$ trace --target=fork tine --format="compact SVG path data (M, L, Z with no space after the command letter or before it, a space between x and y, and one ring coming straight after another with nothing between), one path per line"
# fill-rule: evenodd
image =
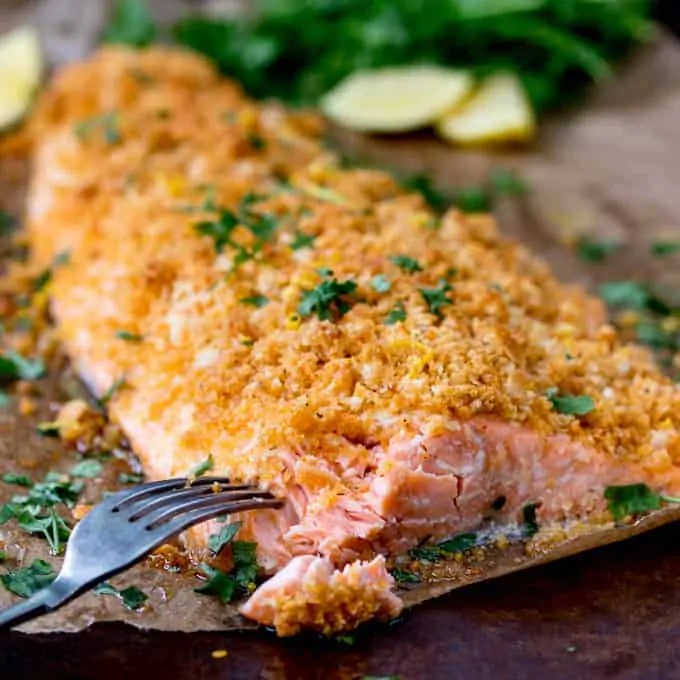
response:
M173 504L171 496L167 497L169 502L164 504L156 510L144 515L145 528L155 528L181 514L196 510L218 506L223 506L227 503L250 499L262 499L275 500L269 492L263 491L240 490L235 492L228 491L209 494L182 500Z
M184 477L180 477L162 481L145 483L129 491L121 499L112 509L115 513L119 511L130 504L157 494L175 489L181 489L188 486L207 486L216 483L228 485L231 484L229 478L223 477L201 477L194 480L190 483L188 478ZM251 485L233 485L233 488L257 488Z
M219 485L215 483L211 485L192 486L185 489L175 490L158 495L135 505L129 509L133 513L128 517L128 521L134 522L156 511L164 509L181 511L182 506L197 498L207 497L218 494L225 500L234 500L251 497L255 494L265 493L249 485Z
M164 535L169 536L177 534L194 525L213 518L256 509L280 509L284 504L284 500L273 498L249 498L196 509L183 513L156 527L150 527L151 529L162 530Z

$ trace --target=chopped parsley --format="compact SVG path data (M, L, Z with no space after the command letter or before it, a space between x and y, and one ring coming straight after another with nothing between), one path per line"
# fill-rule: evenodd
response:
M314 235L308 234L298 230L295 234L294 238L290 244L290 248L294 251L296 251L304 248L313 247L316 238Z
M407 313L403 302L397 301L386 317L384 323L387 325L392 325L401 322L405 321L407 317Z
M221 253L226 245L231 244L231 237L233 232L239 223L238 217L232 212L228 210L220 210L217 219L208 221L203 221L196 224L195 228L198 233L209 236L213 239L215 251Z
M29 381L37 380L45 375L46 369L44 362L40 358L32 359L28 359L14 351L8 351L0 355L0 381L26 380Z
M48 543L52 552L57 554L61 552L71 532L71 528L65 519L56 511L54 506L63 504L70 508L74 506L83 488L82 481L72 481L68 477L54 473L49 473L43 482L37 483L28 488L25 495L16 495L7 503L0 507L0 526L14 517L21 529L44 538Z
M85 478L92 479L100 476L103 471L103 465L98 460L92 459L86 459L81 461L71 468L70 473L71 476L77 478Z
M48 438L58 438L60 435L60 424L57 422L45 422L39 423L36 427L36 431L40 436Z
M554 409L560 413L567 415L582 416L592 412L595 408L595 402L589 395L582 395L559 394L557 388L551 388L546 394Z
M680 252L680 241L660 241L652 244L651 249L650 249L653 256L658 257L663 257Z
M343 317L350 309L353 302L352 296L358 285L352 280L339 281L335 278L331 278L334 272L328 270L318 270L324 279L319 285L310 290L303 290L302 295L297 311L303 317L307 317L315 313L320 320L330 320Z
M1 550L0 551L0 563L3 563L7 558L7 554L5 551Z
M477 544L477 536L473 533L462 533L450 539L434 545L423 545L409 551L409 555L414 559L424 560L430 562L434 562L450 555L464 552L476 546Z
M390 572L394 578L398 583L420 583L421 579L419 575L411 571L396 567Z
M525 194L528 190L527 183L514 169L498 167L491 170L489 177L489 186L492 192L500 196L516 196Z
M576 243L576 251L580 259L595 263L600 263L604 261L611 255L620 249L621 245L618 241L611 239L595 239L584 236Z
M526 537L531 537L539 532L539 525L538 525L536 512L537 504L533 503L529 503L523 507L522 511L523 521L523 532Z
M246 136L247 141L253 150L258 151L265 149L266 145L264 138L256 134L251 133Z
M81 141L85 141L96 133L101 133L106 143L112 145L119 143L122 139L118 128L119 122L119 116L117 112L109 112L107 113L83 120L75 124L73 129L75 134Z
M241 303L252 306L257 308L261 308L265 306L269 303L269 298L265 297L267 296L257 294L252 296L245 297L240 299Z
M138 587L132 586L120 590L108 583L104 582L95 587L94 592L99 595L111 595L119 598L122 603L126 608L134 611L138 610L144 606L148 599L148 595Z
M441 309L445 306L452 304L451 300L446 294L453 289L450 283L441 278L438 284L435 288L420 288L418 289L428 307L430 312L440 318L442 317Z
M36 559L27 567L14 571L10 571L5 574L0 575L0 580L6 589L19 597L26 598L30 597L50 584L54 581L57 575L49 563L41 559Z
M644 483L638 483L629 485L609 486L605 489L604 497L608 502L608 508L615 520L620 520L628 516L633 516L660 508L663 502L676 504L680 503L680 498L671 497L659 494L653 491Z
M414 273L423 271L422 265L416 260L408 256L402 255L394 255L389 258L393 263L403 271L407 273Z
M450 203L449 198L435 187L430 177L425 174L417 174L402 180L402 187L409 189L421 194L427 204L437 211L443 211Z
M646 308L649 304L651 296L647 288L643 285L634 281L621 281L617 282L609 282L602 284L599 288L599 292L602 298L610 305L640 310Z
M228 603L238 596L248 594L254 589L258 566L255 553L256 547L255 543L243 541L231 541L232 555L234 566L230 574L206 564L201 565L202 570L209 579L205 584L196 588L196 593L217 595L222 603Z
M105 42L125 44L135 47L144 47L153 41L156 35L156 28L147 4L144 0L116 0L111 20L104 32L103 38Z
M120 330L115 332L115 337L122 340L130 342L143 342L144 336L139 334L133 333L129 331L124 330Z
M391 281L382 275L375 275L371 280L371 286L375 291L380 293L384 293L389 291L391 287Z
M125 386L126 382L126 377L120 377L113 382L109 388L104 394L98 401L98 402L101 407L105 406L108 402L116 396L121 389Z
M5 473L0 478L4 483L11 484L21 486L27 488L31 488L33 485L33 481L26 475L20 475L12 473Z
M0 209L0 236L5 236L11 233L15 224L15 220L11 214L4 210Z
M477 187L468 187L459 189L456 193L454 204L461 211L467 213L480 213L489 212L491 205L491 199L486 188L482 186Z
M213 469L214 463L214 459L211 453L207 458L190 469L190 470L187 474L187 478L195 478L203 475L207 472Z
M118 476L119 483L124 484L141 484L144 480L144 475L136 473L120 473Z
M52 270L48 268L44 270L39 274L35 277L32 283L31 288L34 293L38 293L45 289L52 279L53 275Z
M217 534L210 534L208 544L210 549L213 554L217 555L227 544L231 543L241 527L242 526L240 522L234 522L223 526Z

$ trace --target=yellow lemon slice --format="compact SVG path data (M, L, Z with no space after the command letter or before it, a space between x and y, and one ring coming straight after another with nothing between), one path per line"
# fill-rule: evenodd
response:
M461 107L454 110L441 118L436 127L439 134L445 139L453 143L471 145L498 142L513 142L530 140L536 134L536 123L533 110L520 79L513 74L505 73L490 77L483 82L476 93Z
M31 104L33 97L42 77L43 67L42 54L37 31L29 26L22 26L0 37L0 130L17 122L25 115Z
M357 130L374 132L393 133L417 129L432 123L463 100L473 88L473 80L468 72L424 65L409 67L396 67L359 71L349 76L323 97L320 107L330 119L342 126Z

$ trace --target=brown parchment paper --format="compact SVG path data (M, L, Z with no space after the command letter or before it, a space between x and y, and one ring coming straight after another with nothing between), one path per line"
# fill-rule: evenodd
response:
M531 187L528 195L497 206L503 231L526 243L548 260L561 278L591 286L600 281L638 276L680 289L680 258L671 255L660 263L648 256L650 243L661 238L680 238L680 202L677 187L680 165L680 47L672 38L660 34L654 43L640 50L619 72L615 80L599 85L589 103L544 124L540 141L530 149L498 152L454 150L425 135L399 139L373 138L335 130L335 137L349 155L405 172L427 172L443 190L472 185L486 178L491 167L516 167ZM59 611L22 626L25 632L74 632L100 621L123 621L141 628L182 631L242 630L256 626L238 615L237 605L222 606L215 598L195 595L196 577L163 571L144 563L110 581L120 588L135 584L146 592L150 601L138 612L127 611L115 597L87 594ZM447 562L436 582L416 584L399 591L408 607L461 587L629 537L680 518L680 508L665 508L628 525L582 528L568 537L558 531L529 546L513 545L506 549L489 548L460 562ZM110 4L105 0L49 0L35 1L9 0L0 6L0 30L28 21L39 25L48 59L54 66L86 56L96 43ZM31 417L19 416L14 407L0 411L0 471L26 472L36 480L49 470L68 470L78 458L58 441L40 437L34 432L37 422L54 419L55 402L70 372L61 363L44 383L39 412ZM10 557L0 569L22 567L38 557L50 560L58 569L60 558L48 556L45 543L12 529L11 523L0 528L0 546ZM627 246L607 264L590 265L578 260L562 243L581 234L614 238ZM28 169L20 160L0 158L0 207L20 214ZM96 500L103 490L113 488L118 473L127 469L125 461L106 462L106 477L88 482L84 500ZM152 1L158 17L171 19L197 4L173 0ZM209 10L233 8L239 0L203 3ZM0 503L6 502L19 488L1 484ZM17 600L0 588L0 609Z

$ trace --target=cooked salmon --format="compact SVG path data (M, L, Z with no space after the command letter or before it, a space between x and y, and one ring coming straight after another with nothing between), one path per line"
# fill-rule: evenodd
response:
M346 168L323 144L321 125L314 116L252 101L197 56L171 50L106 48L89 60L61 71L45 94L32 124L36 145L28 229L36 262L47 264L62 251L70 251L69 263L56 269L50 290L57 329L77 369L98 395L118 386L108 403L151 479L184 474L209 456L215 473L257 483L288 499L285 509L244 515L241 537L257 541L259 563L271 577L242 611L287 635L307 626L327 633L352 627L373 616L392 617L400 609L383 562L429 539L439 540L478 527L489 516L498 525L516 526L527 503L536 505L539 524L600 518L607 513L603 494L607 485L643 482L659 492L680 493L680 390L659 372L647 350L623 343L606 320L602 303L580 289L557 282L545 265L520 245L501 238L490 216L467 216L452 210L440 217L383 171ZM551 394L587 396L593 407L577 415L559 411ZM208 523L187 534L187 543L200 554L213 528Z

